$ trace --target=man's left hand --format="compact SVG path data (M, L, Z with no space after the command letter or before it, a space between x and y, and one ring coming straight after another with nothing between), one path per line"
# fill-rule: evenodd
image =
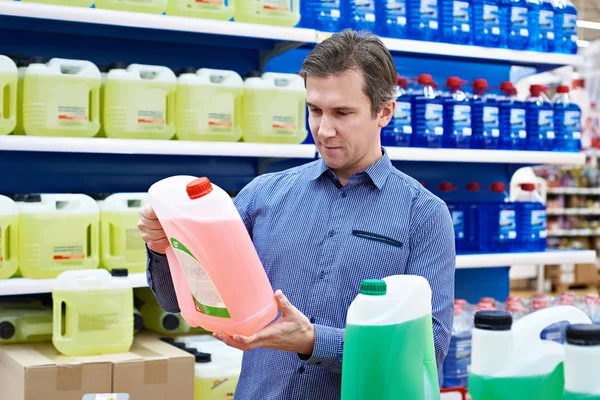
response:
M275 294L275 296L278 306L282 313L280 319L251 336L235 335L231 337L221 333L214 333L213 336L229 346L245 351L251 350L260 347L297 353L310 356L313 353L315 341L315 333L314 328L309 319L290 303L280 289Z

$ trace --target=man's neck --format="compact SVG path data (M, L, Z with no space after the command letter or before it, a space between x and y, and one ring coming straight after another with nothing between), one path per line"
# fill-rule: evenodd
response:
M353 165L347 168L336 170L332 169L336 175L342 186L346 186L351 176L355 174L366 170L379 161L383 157L383 153L380 148L377 151L370 155L366 156Z

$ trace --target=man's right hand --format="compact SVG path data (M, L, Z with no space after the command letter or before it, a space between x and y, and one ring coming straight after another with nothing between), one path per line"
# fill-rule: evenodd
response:
M150 205L146 205L140 212L140 217L137 226L141 233L142 238L150 250L156 253L165 254L168 247L170 245L165 232L154 211Z

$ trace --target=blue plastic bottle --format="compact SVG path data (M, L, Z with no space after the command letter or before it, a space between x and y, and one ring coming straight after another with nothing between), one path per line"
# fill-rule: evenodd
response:
M472 9L471 0L439 0L440 18L440 25L442 40L449 43L460 44L472 44Z
M443 97L443 112L444 124L443 147L448 148L470 148L472 132L471 123L471 107L469 99L462 89L462 84L467 82L457 77L448 77L446 84L450 92Z
M307 28L315 29L324 32L338 32L342 30L343 26L343 22L346 17L345 7L349 3L344 0L304 0L300 2L301 10L301 17L300 26Z
M527 0L528 12L529 34L529 40L528 49L535 51L542 51L541 31L540 22L540 13L542 5L542 0Z
M379 35L387 37L400 39L407 38L407 9L406 4L407 0L379 0L375 7L376 11L376 15L377 27Z
M551 0L542 0L542 2L539 17L539 22L540 28L539 32L540 50L544 52L553 52L555 49L555 38L554 15L554 7Z
M514 203L510 202L509 197L505 190L505 186L503 182L494 182L489 189L500 198L499 200L483 204L483 208L481 225L482 247L482 252L510 252L515 250L515 246L517 242L516 208Z
M498 102L495 98L486 94L486 90L488 86L486 79L476 79L473 84L474 90L474 94L472 98L472 126L473 134L471 140L471 147L477 149L499 149L500 141L499 116Z
M439 188L440 192L440 196L446 203L451 215L454 226L455 246L457 254L465 252L467 243L465 219L467 208L467 204L448 200L449 194L457 188L450 182L441 182Z
M500 17L498 0L473 0L473 10L474 44L476 45L488 47L499 47L501 39Z
M531 252L545 251L546 247L547 229L547 225L546 208L541 197L535 190L535 185L531 183L524 183L520 185L521 191L515 201L517 208L517 232L518 242L516 251Z
M407 79L397 75L397 92L395 113L388 125L381 130L381 142L383 146L393 146L406 147L410 146L413 131L412 124L412 112L411 95L406 91L408 84Z
M476 201L479 195L480 187L479 182L471 182L467 184L466 188L469 193L470 201L466 203L465 225L466 241L466 252L479 252L481 249L481 238L480 234L481 218L482 207L481 202Z
M500 35L500 42L499 46L503 48L508 48L508 37L510 30L510 20L511 0L498 0L499 13Z
M421 147L438 148L442 147L442 139L444 131L443 124L443 100L439 95L435 88L436 85L430 74L423 74L418 76L417 83L423 87L416 91L414 97L412 98L413 134L411 146L416 147Z
M557 87L557 93L553 100L554 112L555 140L554 148L556 151L573 152L579 152L581 149L581 108L575 103L571 102L569 95L569 86L562 85Z
M527 49L529 42L529 27L528 6L526 0L510 0L510 9L508 13L509 18L507 35L508 39L508 48L512 49L521 50Z
M440 36L438 18L439 14L438 5L438 0L407 0L406 6L407 8L407 15L408 33L409 39L429 41L440 41Z
M501 84L501 89L504 93L504 97L499 100L500 132L500 148L504 150L525 150L527 142L526 119L525 103L517 99L517 92L511 81L506 81Z
M348 25L357 31L364 30L375 31L375 0L349 0L349 15L352 23Z
M569 54L577 54L578 49L577 44L577 27L576 23L578 17L576 8L570 0L558 0L556 4L555 13L556 45L555 51L557 52Z
M531 85L530 90L530 95L526 101L527 140L527 150L540 151L552 151L554 147L555 132L554 131L554 118L553 105L544 94L542 85Z
M471 321L473 317L464 307L460 305L459 301L455 301L454 308L454 316L451 339L447 354L443 364L443 388L467 387L468 381L468 369L470 365L471 358L472 336L472 325Z

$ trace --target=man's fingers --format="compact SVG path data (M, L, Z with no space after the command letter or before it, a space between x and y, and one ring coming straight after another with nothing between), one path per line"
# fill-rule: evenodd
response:
M153 209L150 205L147 205L143 207L140 212L141 216L149 220L158 220L158 219Z
M281 290L277 290L275 294L275 297L277 304L279 308L282 312L282 318L289 314L291 312L295 311L295 307L291 304L287 298L283 293Z
M159 231L163 231L163 228L160 222L156 219L149 219L144 216L145 215L140 215L140 218L138 222L138 228L140 231L155 230Z

